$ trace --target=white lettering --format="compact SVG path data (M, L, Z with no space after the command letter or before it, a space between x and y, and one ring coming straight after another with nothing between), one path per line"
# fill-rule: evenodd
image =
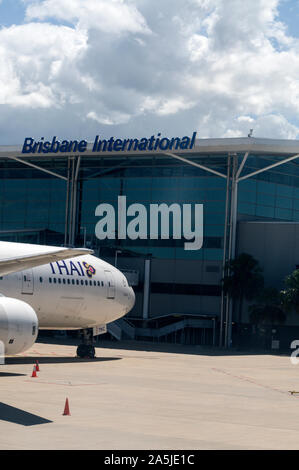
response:
M299 363L299 359L297 357L299 354L299 348L295 349L297 346L299 346L299 340L293 340L290 346L291 349L294 349L296 350L292 352L290 360L293 365L298 365Z
M191 224L192 223L191 206L190 204L183 204L183 230L184 238L188 240L194 239L193 243L185 243L184 246L185 250L198 250L202 248L203 242L203 204L195 204L195 212L194 231L192 231Z
M134 219L129 222L127 230L128 237L132 240L141 239L147 239L147 212L145 207L141 204L136 203L129 206L127 212L128 216L134 216L137 212L138 214ZM138 226L138 231L137 229Z
M160 237L163 240L169 239L172 231L172 238L176 240L182 238L182 228L183 230L183 237L190 242L184 244L184 250L198 250L202 248L203 242L203 204L195 204L194 211L192 215L192 204L183 204L183 211L178 203L173 203L169 206L164 203L159 204L150 204L150 239L156 240ZM117 223L118 229L117 238L115 229L116 224L114 207L107 203L99 204L96 208L95 215L102 217L97 223L95 227L95 234L97 238L101 240L108 239L124 239L129 238L132 240L148 238L148 216L146 207L142 204L136 203L126 207L126 196L118 196L118 208ZM127 217L134 217L127 225Z
M101 204L96 207L95 214L97 216L103 216L105 212L107 214L101 220L97 222L95 229L95 234L98 239L103 240L107 238L110 239L115 239L115 212L113 206L109 204ZM106 227L106 230L103 229Z

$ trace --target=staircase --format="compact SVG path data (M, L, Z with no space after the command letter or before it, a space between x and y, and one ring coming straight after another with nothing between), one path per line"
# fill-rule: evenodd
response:
M126 339L135 339L135 333L136 329L134 325L131 324L128 320L124 319L119 319L107 325L107 331L114 336L117 340Z
M138 337L153 339L158 339L180 330L184 330L186 328L202 328L213 329L215 326L213 320L207 319L184 318L183 320L180 320L159 328L144 328L136 327L131 323L127 320L122 318L115 321L107 325L107 331L114 336L117 340L126 339L138 339Z
M115 323L117 322L112 322L107 325L107 332L111 334L115 339L120 340L122 339L122 331L120 327Z
M188 318L182 320L160 328L136 328L136 335L139 336L155 338L159 338L175 332L184 329L188 327L193 328L213 328L212 320L204 320Z

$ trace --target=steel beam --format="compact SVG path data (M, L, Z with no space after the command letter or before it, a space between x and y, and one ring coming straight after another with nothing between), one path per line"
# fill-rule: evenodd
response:
M38 166L38 165L33 164L30 162L24 160L17 157L10 156L6 158L8 158L14 160L18 162L34 168L51 175L64 180L67 181L67 177L61 175L46 169Z
M230 202L230 183L231 177L230 179L231 167L231 157L232 156L228 155L227 164L227 173L226 196L225 213L224 234L223 251L222 274L222 280L226 274L226 266L228 258L228 245L227 247L228 239L229 218ZM225 303L225 296L223 290L221 292L221 301L220 322L219 345L221 348L223 345L223 329L224 325Z
M163 153L168 156L169 156L184 162L188 164L199 168L211 173L215 174L220 177L225 178L226 178L226 175L221 173L217 171L200 164L193 161L172 153L166 152Z
M64 245L66 246L68 242L69 226L69 212L70 186L70 157L68 157L67 177L66 195L65 212L65 232Z
M242 177L238 178L238 182L241 181L242 181L256 175L269 170L278 166L282 165L298 158L299 157L299 153L281 161L275 163L259 170L253 172L249 174Z

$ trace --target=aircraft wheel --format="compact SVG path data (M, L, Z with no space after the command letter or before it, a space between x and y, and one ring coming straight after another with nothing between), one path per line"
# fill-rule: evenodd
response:
M95 356L95 349L93 345L80 344L77 349L77 357L82 358L94 358Z
M95 358L95 347L91 345L89 345L88 348L87 355L88 355L87 357L91 358Z

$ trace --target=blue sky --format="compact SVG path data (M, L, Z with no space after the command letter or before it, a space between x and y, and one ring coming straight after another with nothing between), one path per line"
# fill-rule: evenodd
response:
M2 0L2 2L0 5L0 22L1 26L10 26L13 24L20 24L24 21L25 11L24 2L17 0Z
M169 136L191 134L195 129L200 137L243 137L253 128L255 137L270 137L296 139L299 135L299 1L291 0L185 0L46 0L1 0L0 7L0 136L1 144L19 144L26 136L41 137L87 138L93 140L94 135L128 137L140 137L159 132Z
M299 2L296 0L280 0L278 7L279 19L284 22L290 35L297 37L299 36L299 30L298 26L299 18ZM25 9L26 3L22 0L2 0L0 7L0 18L2 26L9 26L13 24L20 24L24 21L25 13Z
M299 37L299 30L298 26L299 22L299 4L298 0L285 0L281 1L278 7L279 18L286 26L289 34L295 37Z

